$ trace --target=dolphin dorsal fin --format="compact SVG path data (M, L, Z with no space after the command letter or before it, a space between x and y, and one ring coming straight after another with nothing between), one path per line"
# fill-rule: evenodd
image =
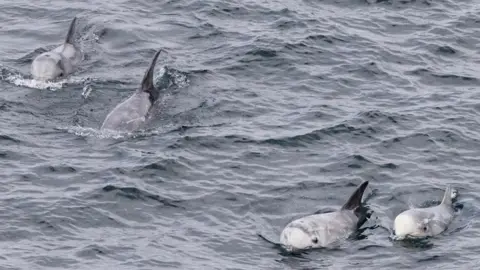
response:
M354 192L350 197L347 202L343 205L341 209L344 210L354 210L358 207L360 206L364 191L368 185L369 181L365 181L357 187L357 188Z
M77 17L74 17L70 24L68 32L65 39L65 43L68 43L74 45L74 40L75 28Z
M452 185L447 185L446 188L441 204L452 205L452 198L454 194L453 195L453 190L451 186Z
M159 55L162 51L162 49L161 49L156 52L156 53L152 60L150 65L144 76L142 81L140 90L144 92L146 92L150 94L150 99L152 103L158 98L158 94L155 88L153 78L155 65Z

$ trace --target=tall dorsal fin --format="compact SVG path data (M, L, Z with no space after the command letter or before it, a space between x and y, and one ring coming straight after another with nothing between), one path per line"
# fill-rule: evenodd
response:
M65 43L68 43L73 45L75 41L74 42L75 28L77 17L74 17L70 24L68 32L65 39Z
M150 100L153 104L158 98L158 93L155 88L153 78L155 65L158 58L158 57L162 51L162 49L159 49L152 60L150 65L144 76L142 81L140 90L144 92L146 92L150 94Z
M358 207L360 206L363 195L364 192L369 182L367 181L365 181L357 187L357 188L354 192L350 197L347 202L343 205L341 209L344 210L354 210Z
M447 185L446 188L441 204L445 204L449 206L452 205L452 200L455 195L451 186L452 185Z

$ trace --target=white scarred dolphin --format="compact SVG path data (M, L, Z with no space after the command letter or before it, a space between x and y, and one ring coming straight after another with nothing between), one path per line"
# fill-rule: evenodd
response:
M101 131L105 129L118 131L129 132L133 131L141 127L145 123L148 112L149 113L150 109L159 96L158 89L155 88L153 78L155 65L159 55L163 51L158 49L150 65L143 78L140 88L135 91L133 95L118 105L108 114L101 127Z
M410 237L413 238L419 238L437 235L445 231L453 219L454 215L454 211L452 203L452 198L456 197L456 190L455 192L449 184L445 191L442 202L437 206L425 208L412 208L401 213L394 219L394 230L395 238L399 240Z
M65 77L74 71L76 67L81 61L84 55L76 44L74 39L75 31L76 17L74 17L71 23L64 43L51 51L45 52L37 56L33 61L31 67L31 73L34 79L43 81L52 80Z
M359 185L349 199L341 209L334 212L310 215L293 221L288 224L281 233L280 240L281 244L289 251L296 251L324 247L329 247L336 242L347 238L358 229L361 214L359 208L363 194L368 184L368 180Z

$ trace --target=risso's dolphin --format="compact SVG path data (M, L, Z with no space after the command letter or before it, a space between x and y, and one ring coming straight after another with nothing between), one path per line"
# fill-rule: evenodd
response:
M148 112L149 113L150 109L159 96L159 91L155 88L153 78L155 65L158 57L162 50L158 50L155 55L150 65L143 78L140 88L135 91L133 95L118 105L108 114L101 127L101 131L106 129L118 131L129 132L133 131L141 127L145 123Z
M454 215L452 200L456 196L456 192L449 184L445 191L442 202L437 206L425 208L412 208L401 213L394 219L394 232L396 240L401 240L405 238L420 238L437 235L445 231L453 219Z
M361 200L364 192L368 184L367 180L357 187L355 191L341 209L334 212L310 215L293 221L288 224L281 233L280 240L281 244L289 251L298 251L315 248L328 247L337 242L348 238L352 233L356 231L361 224L365 219L361 218L362 214L360 210Z
M43 81L52 80L65 77L74 71L76 67L83 58L83 54L76 44L74 39L75 31L76 17L74 17L71 23L64 43L51 51L45 52L36 57L33 61L31 67L31 73L34 79Z

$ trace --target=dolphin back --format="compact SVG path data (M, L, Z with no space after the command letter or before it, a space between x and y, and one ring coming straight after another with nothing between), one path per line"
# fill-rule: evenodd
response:
M354 192L350 197L346 203L342 206L341 210L355 210L361 205L361 201L365 190L368 185L369 181L365 181L357 187L357 188Z
M449 206L453 205L452 204L452 198L454 194L453 193L453 189L451 185L447 185L442 202L440 203Z
M65 43L67 43L73 45L74 45L75 39L74 41L75 28L77 17L74 17L70 24L68 32L65 39Z
M157 90L155 88L153 78L155 65L158 58L160 54L163 50L161 49L156 52L156 53L153 58L149 67L144 76L142 81L140 90L149 94L149 98L152 104L158 99L159 94Z

